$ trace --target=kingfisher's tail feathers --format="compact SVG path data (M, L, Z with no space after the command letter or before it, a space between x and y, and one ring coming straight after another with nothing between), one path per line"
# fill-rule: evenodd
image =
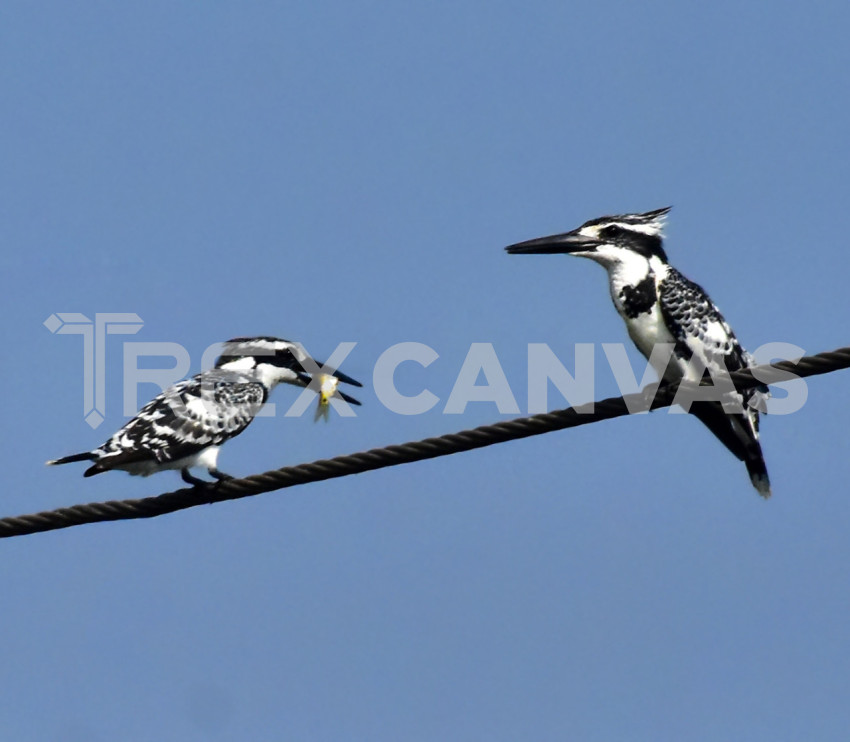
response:
M721 403L706 401L696 401L691 404L689 412L700 420L736 458L744 462L753 485L762 497L767 498L771 495L770 482L757 434L757 418L751 422L749 417L733 414L727 415Z
M90 477L110 470L112 467L105 466L101 463L96 463L90 467L84 472L83 477Z
M771 497L771 488L769 478L764 460L759 446L758 454L748 457L745 463L752 483L760 495L765 499Z
M92 461L96 458L95 454L88 452L84 452L45 462L45 464L49 466L58 465L83 461Z
M93 452L85 452L64 457L54 460L47 461L45 465L52 466L85 461L89 462L96 461L98 457ZM83 476L88 477L107 471L112 467L104 466L102 462L96 462L84 472Z
M691 403L688 411L700 420L736 458L742 461L746 460L747 451L744 442L733 426L729 415L727 415L720 403L708 401L696 401Z

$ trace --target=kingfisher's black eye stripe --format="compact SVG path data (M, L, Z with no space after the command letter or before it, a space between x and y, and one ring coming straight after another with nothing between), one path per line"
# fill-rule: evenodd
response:
M656 256L666 263L667 257L662 245L662 241L660 237L653 235L647 235L642 233L623 230L624 235L628 235L628 238L621 241L622 246L632 249L646 257Z

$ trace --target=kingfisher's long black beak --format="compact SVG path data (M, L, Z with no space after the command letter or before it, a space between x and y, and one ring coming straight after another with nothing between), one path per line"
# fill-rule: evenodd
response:
M354 386L362 388L363 384L344 373L340 371L336 370L330 374L342 382Z
M597 247L601 242L581 235L576 230L570 232L538 238L511 245L504 249L510 254L566 254L589 251Z
M344 400L350 404L360 406L363 404L360 401L341 391L337 390L336 394Z

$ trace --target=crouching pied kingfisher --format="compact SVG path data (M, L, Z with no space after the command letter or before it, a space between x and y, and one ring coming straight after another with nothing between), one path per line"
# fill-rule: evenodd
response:
M510 254L568 254L592 259L607 270L613 303L626 324L630 337L643 355L658 365L655 369L661 379L668 382L683 379L699 381L706 370L711 374L735 371L753 365L751 356L743 349L718 309L701 287L686 278L668 263L662 242L664 222L670 207L642 213L600 217L589 221L573 231L526 241L505 248ZM770 497L770 483L758 438L759 420L758 406L763 408L768 389L762 386L742 393L743 413L726 413L720 401L692 401L689 411L702 421L729 450L746 465L752 483L762 497ZM673 353L659 361L651 357L656 343L672 344Z
M91 451L48 461L48 466L83 461L94 462L83 474L87 477L111 470L122 470L134 475L147 476L166 469L179 469L185 482L195 485L209 484L190 474L190 467L204 467L217 481L232 478L217 469L217 458L221 444L244 431L267 400L270 392L279 383L319 388L321 405L326 406L331 396L339 397L351 404L360 405L359 401L338 390L339 381L360 387L360 383L340 371L326 370L322 362L314 361L300 344L272 337L234 338L226 342L214 368L171 386L142 408L138 414L101 446ZM326 383L330 376L336 383Z

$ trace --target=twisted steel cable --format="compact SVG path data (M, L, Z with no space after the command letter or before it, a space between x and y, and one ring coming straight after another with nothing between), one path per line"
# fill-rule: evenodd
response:
M154 517L200 505L232 500L290 487L463 452L500 443L614 418L637 412L666 407L672 404L680 387L696 385L685 382L680 384L652 385L637 393L551 412L524 417L417 441L394 445L273 470L243 478L229 480L207 487L186 488L141 499L116 500L79 505L27 515L0 518L0 538L25 535L97 522ZM728 376L737 389L823 374L850 367L850 346L833 351L738 371Z

